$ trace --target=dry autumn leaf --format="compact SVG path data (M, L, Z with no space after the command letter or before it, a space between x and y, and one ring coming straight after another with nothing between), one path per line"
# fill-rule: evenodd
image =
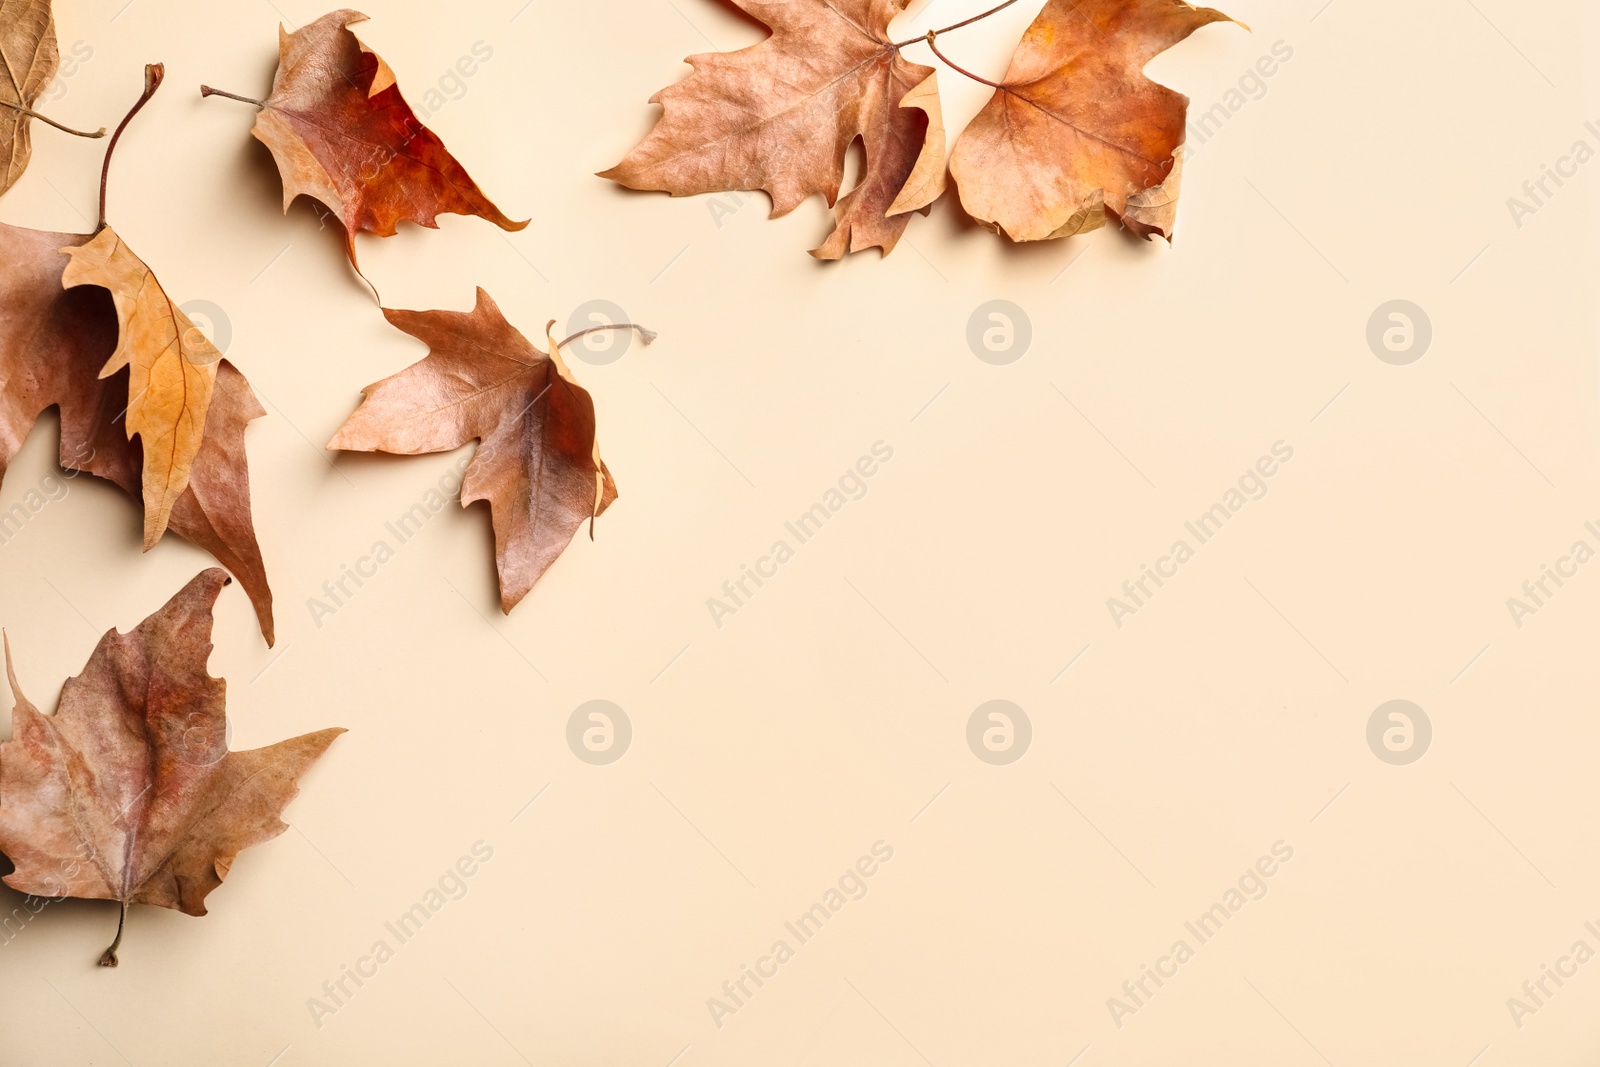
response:
M29 122L34 104L56 74L60 62L50 0L0 0L0 194L11 188L26 168L31 156Z
M143 456L141 487L144 504L144 549L153 547L167 527L175 503L189 485L192 468L201 447L221 353L165 293L151 271L108 226L86 242L62 247L70 260L61 279L65 288L94 284L111 292L121 327L116 351L98 374L103 378L129 367L130 376L125 423L127 435L140 437Z
M44 410L57 405L61 419L60 461L63 468L104 477L146 504L146 537L153 523L149 499L156 497L169 514L160 523L204 549L235 573L250 596L268 645L274 641L272 600L251 516L248 465L242 441L247 423L265 414L243 376L218 354L206 372L207 403L202 407L179 399L170 424L161 422L157 399L166 391L187 389L185 376L163 388L149 382L130 392L130 378L142 362L165 374L162 361L183 360L201 348L199 331L163 298L152 308L128 301L122 317L145 316L134 328L119 328L118 306L100 284L63 285L63 277L87 248L106 248L115 235L103 228L97 236L43 232L0 225L0 357L0 479ZM152 485L149 440L182 435L186 470L180 489L159 469ZM132 353L130 373L123 373L111 358L116 351ZM172 325L171 339L162 345L151 329L163 323ZM159 83L158 71L148 75L144 102ZM128 425L137 411L140 423Z
M92 285L64 290L60 279L69 259L61 249L90 242L88 235L49 233L0 224L0 300L0 479L45 408L59 406L61 423L60 462L64 469L94 474L118 485L136 499L141 499L144 464L140 443L125 432L123 421L129 398L129 374L98 377L118 341L118 317L106 291ZM265 414L242 374L224 359L216 366L216 382L206 418L205 433L186 487L173 503L170 526L179 535L206 550L238 576L254 604L264 637L273 643L272 599L251 515L247 459L242 441L247 423Z
M106 131L88 132L75 130L34 111L35 104L57 74L59 66L59 53L50 0L0 0L0 194L4 193L20 178L31 158L30 120L36 119L65 132L87 138L103 137Z
M362 231L391 237L402 218L435 229L438 214L478 215L509 231L523 230L528 221L512 222L487 198L437 136L423 125L403 98L391 69L347 28L367 17L347 9L335 11L292 33L280 29L280 59L271 94L264 102L202 86L202 95L222 95L261 107L252 133L271 150L282 177L285 210L302 194L323 203L343 223L348 256L356 263L354 236Z
M112 900L122 904L116 938L100 959L103 966L115 966L129 904L151 904L198 916L206 914L205 897L223 881L241 850L271 839L287 829L279 814L298 792L298 779L344 730L328 729L248 752L229 752L224 706L225 682L207 674L215 599L230 578L216 567L203 572L128 635L111 630L100 640L83 673L64 684L56 713L45 716L21 694L6 646L7 672L15 700L12 739L0 746L0 849L17 868L3 880L14 889L37 897Z
M472 312L384 310L390 323L428 345L430 354L413 366L364 389L361 404L328 444L330 449L415 455L453 450L475 439L480 444L464 474L461 497L463 507L480 500L489 502L494 530L503 611L509 613L558 557L580 527L604 511L618 494L598 451L594 405L590 395L576 383L559 355L560 344L551 339L549 354L539 351L505 319L494 301L480 288ZM615 328L639 329L647 344L655 336L629 323Z
M876 246L889 253L901 237L911 211L926 210L942 189L944 138L933 69L906 61L886 32L891 21L904 9L907 0L733 0L740 8L769 27L773 34L760 44L732 53L708 53L688 57L694 73L651 98L664 109L655 128L620 164L600 175L634 189L665 191L677 196L720 191L765 191L772 199L774 217L786 214L812 195L822 195L835 210L835 229L813 255L828 260ZM847 151L858 138L865 148L865 167L858 185L839 199Z
M1218 11L1175 0L1049 0L1018 46L1004 80L957 141L949 166L966 212L1019 242L1068 236L1101 226L1109 212L1138 235L1171 237L1181 164L1177 152L1184 139L1188 98L1147 79L1142 70L1150 60L1206 24L1232 20Z
M862 179L837 203L835 231L812 255L830 260L874 245L892 251L913 211L926 211L953 177L969 215L1018 241L1059 237L1096 228L1111 214L1139 236L1171 235L1180 185L1186 97L1153 83L1141 73L1147 61L1209 22L1233 20L1181 0L1049 0L1017 48L1004 83L992 82L959 66L939 49L938 36L983 20L1019 2L1010 0L916 39L891 42L887 30L906 0L730 0L773 30L769 39L742 51L691 56L692 75L651 98L664 109L652 132L604 177L636 189L662 190L677 195L730 190L765 190L777 217L818 192L832 204L841 187L847 150L859 140L866 150ZM960 137L947 167L942 112L933 71L902 59L902 49L923 42L950 68L997 91Z

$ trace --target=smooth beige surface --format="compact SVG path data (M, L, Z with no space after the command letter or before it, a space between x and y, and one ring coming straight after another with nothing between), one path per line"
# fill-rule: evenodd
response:
M280 215L278 179L242 104L198 97L200 82L250 95L268 91L280 12L264 1L60 0L62 54L91 52L46 109L75 126L112 125L140 89L142 63L165 61L168 83L123 141L109 217L178 301L212 301L232 325L228 351L270 411L248 434L258 528L278 601L279 648L264 648L242 592L224 593L212 670L228 679L236 748L327 726L350 727L288 810L291 832L241 856L205 918L136 909L116 972L94 968L117 917L105 903L55 904L0 945L0 1065L504 1064L853 1067L1224 1064L1580 1067L1600 1056L1600 961L1586 963L1518 1027L1506 1003L1581 940L1600 951L1596 698L1600 561L1585 565L1518 628L1506 602L1600 523L1593 214L1600 162L1588 163L1518 228L1506 202L1581 139L1600 149L1594 18L1580 3L1239 0L1227 9L1255 30L1210 26L1150 70L1209 110L1280 40L1294 53L1188 162L1175 246L1134 244L1112 230L1019 250L960 220L947 195L894 253L824 267L804 255L828 230L820 202L767 222L764 198L631 195L595 178L649 128L651 92L683 75L682 55L756 41L759 30L712 0L369 2L363 32L418 107L479 40L494 53L428 121L524 233L464 218L359 248L391 307L467 309L480 283L530 337L593 298L614 301L662 338L603 367L571 360L594 397L621 498L509 619L498 615L487 514L445 509L320 626L307 604L439 481L458 458L329 457L320 450L368 384L422 357L422 347L388 326L309 206ZM55 424L44 421L5 480L0 509L59 494L0 546L0 609L27 693L46 708L106 627L131 628L207 562L172 537L141 558L139 514L113 487L54 478ZM5 221L63 231L91 226L101 146L40 129L32 169L0 206ZM720 629L706 605L881 440L894 457ZM1281 440L1294 457L1120 629L1106 605ZM965 341L969 315L989 299L1012 300L1032 319L1032 348L1009 367L980 362ZM1394 298L1426 308L1435 341L1419 363L1392 367L1367 347L1368 317ZM1034 737L1020 762L991 767L967 747L967 719L992 698L1025 708ZM609 767L580 762L565 740L573 709L600 698L627 710L632 748ZM1409 767L1382 763L1365 740L1373 709L1400 698L1427 710L1432 748ZM1028 2L946 40L957 60L995 77L1032 12ZM881 840L894 854L807 944L785 930ZM1185 931L1281 840L1294 854L1206 945ZM405 945L386 930L481 840L494 853ZM307 1003L383 938L397 951L320 1027ZM1195 954L1118 1026L1107 1003L1182 938ZM718 1026L707 1003L783 938L795 954ZM980 2L940 0L895 25L903 38L976 12ZM982 105L985 90L940 72L952 134ZM280 17L305 22L322 11L286 3Z

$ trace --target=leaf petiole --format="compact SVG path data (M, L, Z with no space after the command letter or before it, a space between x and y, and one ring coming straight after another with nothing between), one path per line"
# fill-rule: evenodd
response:
M126 901L122 901L118 927L114 941L105 951L99 961L99 966L116 968L119 964L117 952L123 937L128 908Z
M95 231L96 235L106 227L107 182L111 160L121 135L134 117L148 102L160 86L164 78L164 64L147 64L145 71L145 87L143 93L119 124L112 136L104 157L100 186L98 224ZM114 962L105 965L113 966Z
M573 334L557 343L557 348L564 348L572 342L587 335L600 331L611 330L637 330L644 344L650 345L658 336L655 332L635 323L602 324Z
M59 130L75 136L92 139L105 137L108 131L103 127L96 132L81 131L64 125L46 116L19 104L7 101L0 101L0 105L18 112L23 115L45 123Z
M268 106L264 101L202 85L201 90L201 97L220 96L241 102L252 104L263 110Z
M926 41L936 57L957 72L975 81L988 86L997 90L1004 90L1005 86L975 74L958 65L938 49L935 39L938 31L930 30L926 36Z
M985 19L1014 4L1018 0L1003 0L1005 1L990 9L972 17L934 31L930 31L930 35L949 32ZM891 47L899 49L928 40L930 36L925 36L892 43Z

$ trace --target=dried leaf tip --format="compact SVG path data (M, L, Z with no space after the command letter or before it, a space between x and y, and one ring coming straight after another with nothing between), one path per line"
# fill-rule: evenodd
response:
M0 644L3 644L4 650L5 668L7 680L12 692L14 703L19 705L28 703L21 691L15 672L12 654L9 644L9 635L4 630L0 630Z

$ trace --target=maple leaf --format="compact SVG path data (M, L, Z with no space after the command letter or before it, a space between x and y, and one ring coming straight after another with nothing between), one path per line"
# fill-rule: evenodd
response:
M666 191L675 196L730 190L767 192L773 203L772 217L785 215L811 195L822 195L835 212L835 230L811 255L836 260L848 253L879 246L888 255L901 237L911 211L925 211L942 189L944 138L933 69L905 61L886 31L908 0L732 0L738 7L772 29L770 38L738 52L689 56L693 74L651 98L663 108L658 124L621 163L600 175L634 189ZM865 148L865 168L858 185L840 199L847 149L859 138Z
M1101 226L1108 212L1139 235L1170 237L1181 168L1176 152L1184 140L1188 97L1150 81L1142 72L1150 60L1206 24L1232 20L1220 12L1176 0L1050 0L1020 41L1003 82L958 139L949 166L966 213L1021 242L1068 236Z
M330 728L248 752L228 752L223 681L207 674L215 599L230 577L214 567L203 572L128 635L112 630L102 637L82 674L65 682L56 714L45 716L21 694L6 643L7 673L15 699L12 740L0 745L0 848L17 868L3 880L14 889L38 897L113 900L122 904L117 936L99 962L115 967L129 904L152 904L197 916L206 914L205 898L223 881L241 850L270 839L287 829L279 814L298 792L298 779L344 730Z
M284 211L302 194L322 202L343 224L348 257L356 263L354 236L363 231L382 237L394 235L402 218L433 229L439 214L468 214L482 217L509 231L521 231L529 222L512 222L487 198L438 137L421 123L403 98L390 67L347 28L368 18L352 9L334 11L292 33L280 29L280 59L271 94L264 102L202 86L202 95L222 95L260 106L252 134L269 148L279 168L284 190Z
M50 0L0 0L0 193L6 192L21 176L31 157L29 122L33 105L55 76L59 65L59 55Z
M115 305L106 290L90 284L66 290L60 281L70 259L61 249L81 247L91 242L91 236L37 231L0 224L0 330L0 480L45 408L60 406L60 463L64 469L89 473L115 483L136 500L143 498L144 459L140 441L129 437L123 424L130 398L128 373L98 376L118 344L119 324ZM205 549L236 574L252 599L267 644L273 644L272 598L252 522L244 431L248 422L265 414L241 373L224 359L215 365L215 380L202 438L185 487L172 502L169 525L179 535Z
M479 287L472 312L383 310L391 324L429 345L429 355L404 371L364 388L362 402L329 443L330 449L415 455L453 450L475 439L480 443L462 479L461 506L481 500L490 503L503 611L507 614L532 588L585 522L591 522L617 498L616 485L599 455L593 400L568 371L552 336L548 353L539 351L507 321L488 294ZM640 329L647 344L655 335Z

